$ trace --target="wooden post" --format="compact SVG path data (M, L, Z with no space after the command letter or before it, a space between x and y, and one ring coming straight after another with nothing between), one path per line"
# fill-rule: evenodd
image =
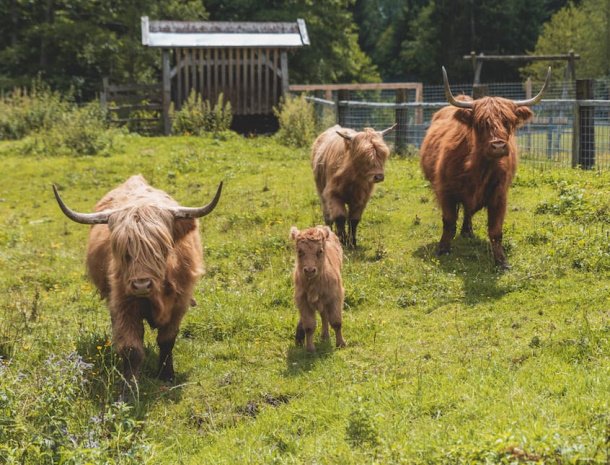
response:
M407 108L397 108L395 111L395 119L397 126L395 133L395 151L400 154L404 152L407 144L408 115ZM395 100L397 104L403 103L407 103L408 99L408 93L407 89L397 89L395 95Z
M593 99L593 80L589 79L584 80L576 80L576 108L574 117L573 140L573 153L572 166L579 166L584 169L591 169L595 164L595 132L594 107L583 105L579 101Z
M341 101L345 101L349 100L349 90L339 89L337 92L336 102L337 120L338 124L343 127L346 127L349 108L346 106L340 106L339 103Z
M163 134L167 136L171 131L171 124L169 112L170 111L171 95L170 59L170 53L169 49L163 49L162 52L162 120Z
M282 81L282 95L286 95L289 90L289 86L288 63L288 58L286 49L280 52L281 71Z
M477 100L476 99L490 95L489 94L489 89L488 85L484 84L480 84L476 83L478 84L473 84L473 99Z

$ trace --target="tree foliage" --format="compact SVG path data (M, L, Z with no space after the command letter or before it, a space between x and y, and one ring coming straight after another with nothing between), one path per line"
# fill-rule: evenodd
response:
M548 54L565 53L571 50L580 55L580 59L576 65L576 78L592 78L610 75L610 0L584 0L580 5L570 4L556 13L544 26L541 34L538 39L532 54ZM523 68L523 74L528 75L543 76L547 67L557 63L537 62Z
M155 76L159 65L158 51L143 47L141 43L140 16L147 15L154 18L177 19L207 19L207 14L200 0L115 0L111 2L87 0L9 0L0 3L0 38L0 86L24 85L37 75L57 89L65 90L72 88L78 98L91 98L99 88L102 76L108 76L114 81L151 81Z

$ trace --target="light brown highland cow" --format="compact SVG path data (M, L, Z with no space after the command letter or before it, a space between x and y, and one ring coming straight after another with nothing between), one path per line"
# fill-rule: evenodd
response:
M356 247L356 230L374 188L374 184L384 181L384 166L390 152L382 137L397 126L395 125L382 131L376 131L368 127L361 132L335 125L318 136L312 147L311 160L314 177L323 212L324 220L327 226L336 225L336 232L342 244L347 246ZM349 239L346 233L346 220L349 228Z
M103 298L107 299L111 317L114 347L123 359L123 375L128 382L138 377L144 354L144 320L158 330L157 341L160 350L158 377L170 381L174 376L172 351L181 321L188 307L194 303L192 296L196 281L203 272L202 250L197 219L210 213L215 207L220 197L222 186L221 182L214 198L208 205L198 208L182 207L166 193L147 184L143 177L138 175L130 178L124 183L105 195L96 205L96 213L77 213L66 206L53 185L56 198L64 214L73 221L83 224L91 224L87 255L87 266L90 277Z
M314 352L313 336L316 326L316 310L320 313L322 321L322 340L329 340L329 323L334 329L337 347L344 347L346 343L342 335L342 311L344 300L344 289L342 284L341 269L343 257L342 247L336 235L326 226L319 226L299 231L294 225L290 231L290 238L295 241L297 257L293 275L295 289L294 293L295 301L300 313L300 318L296 328L295 341L297 345L302 345L305 340L306 351Z

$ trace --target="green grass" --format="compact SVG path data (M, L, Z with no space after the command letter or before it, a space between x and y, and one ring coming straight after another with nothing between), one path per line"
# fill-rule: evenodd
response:
M476 240L456 239L452 255L437 259L434 251L441 232L440 212L415 159L390 159L385 179L372 198L359 229L359 250L347 252L343 274L346 293L343 330L349 347L338 350L316 338L317 354L310 355L292 345L297 312L292 300L293 247L288 238L290 226L306 227L322 221L306 150L284 148L271 139L226 135L221 138L126 138L123 152L106 158L28 157L13 155L14 143L0 143L0 367L0 463L143 463L166 464L302 463L315 464L360 463L607 463L610 426L610 173L534 169L523 164L511 191L504 231L511 271L501 274L494 270L486 236L484 211L474 217ZM207 272L195 291L198 305L187 314L175 349L176 383L170 386L153 379L157 352L152 331L146 331L147 360L137 400L130 406L115 404L116 363L109 348L109 314L85 276L84 258L88 228L69 221L61 214L52 195L51 182L60 185L63 199L74 209L86 211L108 190L136 172L189 206L208 202L221 179L226 185L218 208L201 222Z

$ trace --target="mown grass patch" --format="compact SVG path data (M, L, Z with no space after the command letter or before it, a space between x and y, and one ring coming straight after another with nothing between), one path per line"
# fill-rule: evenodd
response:
M572 170L538 170L522 164L510 195L504 235L512 271L496 273L486 237L485 213L474 216L475 240L456 238L451 256L436 257L435 249L441 230L440 212L415 160L391 158L385 180L374 194L359 229L360 249L346 252L344 332L349 347L338 350L316 338L317 353L311 356L292 344L297 317L290 275L295 260L288 234L291 224L301 228L323 222L305 149L288 149L267 138L245 138L224 132L216 137L125 138L122 152L108 157L72 158L16 155L9 141L0 145L0 210L0 457L9 463L101 462L136 463L426 463L605 462L609 423L610 280L610 227L608 218L610 174ZM207 272L195 291L198 304L185 318L175 350L176 384L166 385L153 378L158 355L153 332L146 333L147 361L133 406L115 405L116 361L109 344L110 327L106 308L85 276L84 263L87 227L70 222L59 212L50 187L55 182L70 207L87 212L107 190L138 172L188 206L207 202L221 179L226 185L218 208L201 222ZM55 415L58 422L49 430L46 415Z

